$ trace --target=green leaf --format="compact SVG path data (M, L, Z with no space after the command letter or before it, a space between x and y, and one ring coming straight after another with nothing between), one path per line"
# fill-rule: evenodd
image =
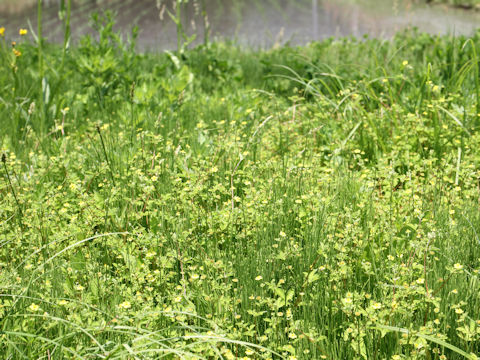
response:
M317 273L317 269L316 269L309 273L307 280L308 283L310 284L320 279L320 277Z
M411 334L424 339L432 342L449 349L460 355L464 356L466 359L473 360L477 360L477 356L473 354L469 354L457 347L433 336L420 333L413 333ZM373 329L382 330L386 330L388 331L408 334L412 333L407 329L393 326L383 325L380 324L372 327Z

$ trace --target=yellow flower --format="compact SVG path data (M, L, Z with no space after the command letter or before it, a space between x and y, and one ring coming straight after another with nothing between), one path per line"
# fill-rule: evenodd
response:
M124 302L118 305L119 308L123 309L127 309L131 308L131 303L127 301Z
M39 310L40 309L39 305L38 305L34 303L32 303L29 307L30 310L35 312Z
M23 36L27 35L28 32L27 29L20 29L19 31L19 35Z
M22 54L21 52L16 49L12 49L13 52L16 57L20 57Z
M343 299L344 304L348 305L352 304L353 300L352 302L352 298L348 297L347 297Z
M0 27L0 36L4 36L5 32L5 28L4 27Z
M455 264L454 265L454 269L457 270L461 270L463 269L463 265L462 265L458 263L457 263Z
M259 281L263 279L264 278L260 275L259 275L254 279L257 281Z
M382 308L382 304L378 302L374 302L372 305L372 307L374 310L378 310Z
M455 309L455 313L458 314L462 314L463 312L464 311L460 308L456 308L458 309Z

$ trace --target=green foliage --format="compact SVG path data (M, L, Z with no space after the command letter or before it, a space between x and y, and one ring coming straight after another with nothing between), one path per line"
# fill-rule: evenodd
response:
M194 49L160 54L136 54L133 41L125 42L114 32L112 16L94 18L98 36L84 38L76 48L42 44L43 74L39 70L38 44L23 40L13 48L2 40L0 70L0 147L3 155L0 182L0 352L2 358L53 359L105 357L111 359L203 358L372 359L474 359L480 351L480 291L479 130L478 59L480 36L450 38L404 31L388 41L376 39L330 39L303 47L253 51L224 43L209 43Z

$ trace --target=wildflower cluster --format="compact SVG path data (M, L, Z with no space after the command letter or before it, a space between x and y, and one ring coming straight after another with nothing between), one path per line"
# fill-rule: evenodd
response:
M172 357L244 359L455 359L480 353L480 222L478 182L480 178L478 69L472 65L480 35L456 41L406 31L389 40L329 40L303 47L254 52L218 42L179 54L137 54L106 26L99 26L98 41L88 37L64 54L53 45L45 48L45 77L39 77L34 45L24 41L12 48L25 54L16 60L29 71L11 71L11 63L1 63L2 103L0 201L0 317L2 358L89 358L94 357L151 358L170 350Z

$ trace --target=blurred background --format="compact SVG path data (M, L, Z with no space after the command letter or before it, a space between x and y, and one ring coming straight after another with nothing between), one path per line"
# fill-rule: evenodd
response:
M187 33L196 36L191 45L203 42L205 37L228 39L256 47L270 47L287 43L295 45L334 36L364 36L387 37L404 28L416 27L421 31L437 34L472 34L480 25L480 0L187 0L182 2L182 19ZM71 18L72 40L77 41L82 35L93 32L90 19L92 13L110 10L115 14L116 27L126 38L136 24L139 29L137 45L140 50L176 49L176 26L167 13L175 13L175 0L71 0ZM37 0L0 0L0 27L6 27L5 35L13 41L18 35L18 28L24 28L30 30L30 36L35 33L37 17ZM62 42L64 31L63 21L67 0L43 0L43 35L50 41Z

